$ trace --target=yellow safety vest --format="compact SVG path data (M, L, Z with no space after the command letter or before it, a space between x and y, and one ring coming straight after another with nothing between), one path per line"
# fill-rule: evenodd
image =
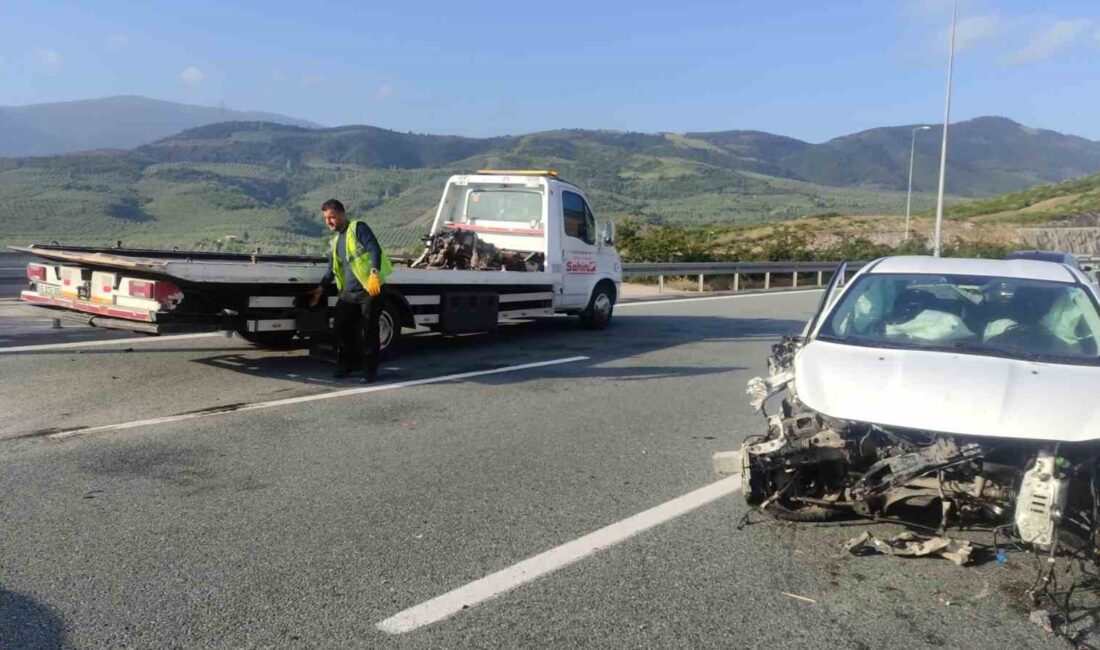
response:
M361 250L356 233L358 221L350 221L345 232L347 257L353 273L362 286L366 287L372 268L369 251ZM338 291L343 291L344 277L343 262L338 253L338 246L339 234L332 241L332 255L334 280ZM381 249L381 267L378 271L380 282L385 283L386 278L393 270L392 264L385 252Z

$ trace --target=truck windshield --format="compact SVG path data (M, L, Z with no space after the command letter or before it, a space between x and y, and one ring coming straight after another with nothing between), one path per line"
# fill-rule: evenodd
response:
M443 218L446 222L475 224L489 222L505 222L526 224L535 229L541 224L543 207L542 194L538 189L514 188L475 188L454 186L450 190L444 204Z
M1100 316L1095 303L1084 288L1075 284L1015 278L913 274L869 274L861 277L844 295L817 332L819 339L848 344L896 348L930 349L1054 362L1097 363L1100 334Z

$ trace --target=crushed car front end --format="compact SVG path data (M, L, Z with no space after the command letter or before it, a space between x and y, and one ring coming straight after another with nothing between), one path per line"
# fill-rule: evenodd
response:
M1098 487L1097 464L1100 459L1100 407L1092 394L1100 382L1100 313L1097 296L1085 277L1063 265L1030 261L941 260L933 258L888 258L866 266L844 287L839 280L827 291L817 314L800 336L786 338L772 347L767 375L748 382L752 405L766 416L766 428L745 438L737 458L747 502L778 519L817 521L844 516L898 516L904 505L930 506L939 517L939 531L977 521L989 522L1020 542L1051 552L1067 534L1091 547L1097 535Z

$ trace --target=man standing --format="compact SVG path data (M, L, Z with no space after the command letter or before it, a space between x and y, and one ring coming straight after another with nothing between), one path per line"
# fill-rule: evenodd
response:
M336 284L338 295L334 316L338 355L338 368L333 376L344 379L353 371L362 368L362 383L370 383L376 379L379 361L379 321L383 306L382 285L393 268L371 229L364 221L348 221L342 202L330 198L321 207L326 226L337 234L333 240L329 268L319 286L310 292L309 300L311 307L318 303L332 284Z

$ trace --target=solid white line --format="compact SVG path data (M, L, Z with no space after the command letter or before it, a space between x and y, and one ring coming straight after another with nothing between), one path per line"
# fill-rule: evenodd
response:
M145 426L191 420L223 414L250 411L384 391L436 383L461 380L476 377L517 371L588 360L587 355L564 358L479 371L474 371L430 378L374 385L305 396L253 403L240 406L233 406L163 417L61 431L47 436L53 439L60 439L102 431L130 429Z
M547 551L406 610L376 624L378 629L391 634L402 634L439 621L467 608L493 598L630 538L647 530L739 490L741 486L741 476L736 475L721 480Z
M76 342L8 347L0 347L0 354L5 353L74 348L122 344L151 343L219 336L224 336L224 332L203 332L196 333L161 336L156 336Z
M738 298L771 297L782 295L790 295L812 293L823 291L823 288L815 288L811 289L802 289L770 292L735 294L717 296L682 298L669 298L665 299L636 302L622 302L616 303L615 307L619 308L633 306L656 305L665 304L676 304L690 302L718 300Z

